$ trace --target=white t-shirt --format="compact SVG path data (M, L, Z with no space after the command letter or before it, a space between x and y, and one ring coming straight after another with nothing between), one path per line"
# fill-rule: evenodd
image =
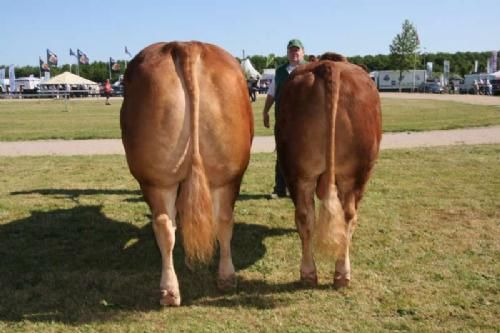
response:
M269 85L268 91L267 94L272 96L273 97L275 96L276 88L275 79L273 78ZM289 74L299 65L296 65L288 64L286 68Z

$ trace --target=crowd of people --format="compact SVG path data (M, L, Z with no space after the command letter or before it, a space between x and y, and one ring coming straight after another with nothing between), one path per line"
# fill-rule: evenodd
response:
M479 95L489 95L489 96L493 95L493 86L490 81L491 80L484 80L480 79L478 82L478 80L474 80L474 94Z

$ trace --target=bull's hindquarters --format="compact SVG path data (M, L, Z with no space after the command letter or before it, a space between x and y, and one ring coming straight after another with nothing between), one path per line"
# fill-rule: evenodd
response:
M210 263L218 239L220 246L220 258L217 284L224 289L235 285L235 275L230 246L233 221L233 209L243 175L248 165L253 131L253 118L244 78L239 65L231 55L216 46L197 42L181 43L181 42L153 44L141 51L128 66L125 76L125 96L121 111L122 138L130 171L138 181L153 215L153 229L162 258L161 293L161 304L177 306L182 301L174 266L173 251L177 221L182 236L187 262Z
M378 153L381 135L380 99L371 79L362 69L355 65L345 62L321 61L296 68L285 84L280 98L280 113L277 118L277 148L282 170L295 205L295 219L302 243L301 279L309 284L315 284L317 279L314 255L335 261L334 287L346 287L351 279L351 271L349 254L352 235L355 228L357 217L356 210ZM319 217L315 222L314 205L314 195L315 191L320 201Z

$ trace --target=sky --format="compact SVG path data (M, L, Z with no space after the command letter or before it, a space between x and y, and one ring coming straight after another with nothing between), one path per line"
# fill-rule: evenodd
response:
M84 1L60 0L26 0L22 1L2 1L2 31L0 35L0 64L22 66L29 65L38 66L38 58L46 59L46 48L58 55L59 64L75 64L76 58L69 56L69 49L79 49L86 53L91 61L108 61L110 56L116 59L130 59L124 52L125 45L133 55L149 44L162 41L185 40L197 40L218 45L237 57L274 54L280 56L286 55L286 41L298 37L304 44L306 54L321 54L327 51L334 51L347 56L389 54L389 45L399 32L405 19L409 19L418 31L422 53L500 50L500 0L422 0L418 1L396 0L323 0L307 1L257 0L249 1L227 0L178 0L88 0Z

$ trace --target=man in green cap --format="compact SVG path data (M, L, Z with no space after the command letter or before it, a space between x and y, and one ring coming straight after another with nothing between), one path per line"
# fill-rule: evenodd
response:
M277 68L275 76L270 85L268 91L263 111L263 121L266 128L270 128L269 111L272 105L275 104L275 115L279 113L279 107L280 103L279 99L281 90L290 73L300 64L305 63L304 58L304 48L302 42L297 39L291 39L287 45L287 54L288 62L285 64ZM275 166L275 184L274 189L270 197L272 199L286 196L286 185L280 167L279 161L277 158Z

